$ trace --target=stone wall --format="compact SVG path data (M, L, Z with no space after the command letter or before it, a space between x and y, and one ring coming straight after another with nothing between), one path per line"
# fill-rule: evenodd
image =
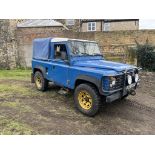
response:
M110 22L109 25L110 23L109 30L109 31L113 31L124 30L138 30L139 28L139 22L137 21L116 21L118 22L114 21L116 22Z
M74 25L67 25L67 24L66 20L68 19L54 19L57 21L61 23L66 26L69 30L76 32L79 32L80 30L80 19L74 19Z

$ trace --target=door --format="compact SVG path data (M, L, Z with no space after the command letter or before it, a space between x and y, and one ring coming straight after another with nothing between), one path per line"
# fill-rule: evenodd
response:
M62 86L66 86L67 88L68 83L69 85L68 76L68 68L69 70L68 56L67 51L66 44L61 44L55 43L54 46L54 59L52 61L52 72L53 82L57 84L58 85ZM65 54L65 59L64 57Z

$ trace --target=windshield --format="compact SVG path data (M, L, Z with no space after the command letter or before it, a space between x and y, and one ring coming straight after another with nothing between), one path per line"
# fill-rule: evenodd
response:
M101 53L99 49L98 44L94 42L90 42L78 41L70 41L70 44L72 55L77 55L81 56L86 55L94 55L92 56L97 55L101 55Z

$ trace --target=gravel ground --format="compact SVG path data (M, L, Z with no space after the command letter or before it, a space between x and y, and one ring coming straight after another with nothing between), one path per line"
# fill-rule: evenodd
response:
M126 99L109 104L104 104L99 114L94 117L89 117L85 116L78 111L74 107L73 98L72 94L65 96L58 94L59 88L54 86L50 86L47 92L41 92L37 91L34 85L30 83L30 75L25 78L23 73L18 79L18 75L15 77L0 77L0 134L56 134L112 134L155 134L155 73L147 72L143 72L141 75L141 83L139 88L138 88L136 96L130 96Z

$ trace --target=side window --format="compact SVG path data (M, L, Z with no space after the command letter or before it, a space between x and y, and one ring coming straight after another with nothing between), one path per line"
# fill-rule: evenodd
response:
M65 54L67 58L67 52L66 45L64 44L55 44L54 47L54 53L55 51L54 58L57 59L62 59L62 55L64 55Z

